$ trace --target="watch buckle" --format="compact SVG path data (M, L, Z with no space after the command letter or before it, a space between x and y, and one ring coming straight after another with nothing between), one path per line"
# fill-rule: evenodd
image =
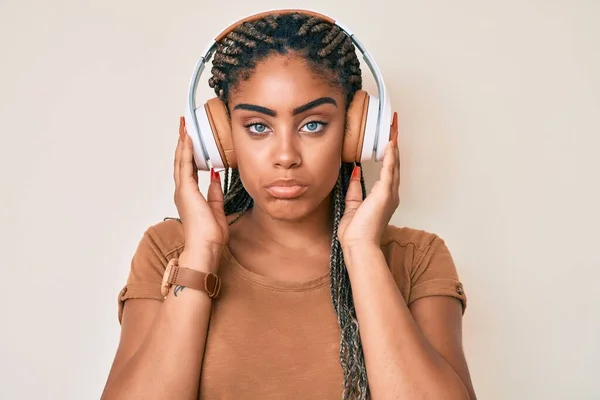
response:
M218 297L220 290L221 286L221 282L217 275L209 271L206 275L204 279L204 285L206 292L210 298L214 298Z

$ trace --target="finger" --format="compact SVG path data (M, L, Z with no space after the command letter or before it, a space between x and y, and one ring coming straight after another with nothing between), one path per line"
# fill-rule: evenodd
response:
M193 143L192 145L192 171L193 171L192 175L196 183L197 185L198 183L198 169L196 164L195 159L193 155Z
M387 190L391 190L393 182L395 168L395 150L392 140L386 145L382 168L380 172L380 178L381 186Z
M399 154L397 141L398 137L397 112L394 111L392 123L390 126L390 141L389 141L384 155L383 166L380 175L380 179L382 186L393 192L397 186L399 173Z
M181 185L183 185L197 182L197 178L194 177L193 154L193 149L191 139L188 135L184 125L183 132L183 136L181 146L181 151L179 159L179 180Z
M398 149L396 149L395 152L395 161L394 170L391 187L393 196L394 195L398 195L400 183L400 159Z
M179 173L181 153L182 149L182 142L184 130L184 126L185 122L183 117L180 117L179 134L178 142L176 147L174 161L174 178L176 187L180 187L180 173Z
M361 167L355 166L352 172L351 178L349 184L345 200L345 214L356 211L362 202L363 200L362 196L361 177Z
M224 214L224 198L221 184L221 180L219 175L213 168L210 172L210 182L209 187L207 193L207 200L211 208L216 215L220 214Z
M392 141L393 142L395 146L397 146L398 138L398 127L397 112L394 112L393 117L392 123L390 129L391 130L390 135L390 141Z
M395 111L393 118L391 129L392 130L391 135L392 141L394 144L395 149L394 170L392 185L393 190L397 190L399 188L400 178L400 155L398 143L398 125L397 114Z

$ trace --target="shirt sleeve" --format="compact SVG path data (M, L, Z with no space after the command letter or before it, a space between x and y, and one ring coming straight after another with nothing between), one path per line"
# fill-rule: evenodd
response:
M467 304L467 297L462 283L459 279L458 273L452 256L445 242L440 237L435 236L431 243L425 247L420 258L418 258L411 272L411 289L408 303L409 305L418 299L430 296L448 296L456 298L461 301L464 315Z
M163 297L161 294L161 284L163 276L168 260L157 244L152 226L142 234L143 235L132 258L129 275L126 284L119 293L118 298L118 317L119 323L121 323L124 305L125 301L129 299L153 299L162 301Z

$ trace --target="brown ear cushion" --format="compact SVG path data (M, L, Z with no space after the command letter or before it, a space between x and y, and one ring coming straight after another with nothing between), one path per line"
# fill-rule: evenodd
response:
M206 102L205 107L217 147L225 166L229 168L236 168L237 164L233 147L230 123L225 105L219 98L215 97Z
M345 132L342 153L342 161L347 162L360 162L364 138L369 100L368 93L363 90L358 90L355 94L347 112L346 130Z

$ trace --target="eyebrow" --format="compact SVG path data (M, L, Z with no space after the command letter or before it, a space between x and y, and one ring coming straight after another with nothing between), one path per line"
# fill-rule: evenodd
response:
M306 111L324 104L332 104L337 107L337 102L333 98L329 97L322 97L317 99L298 107L293 110L293 114L294 116ZM262 106L251 104L243 103L235 105L234 110L238 109L259 112L267 115L273 117L277 116L277 112L271 109Z

